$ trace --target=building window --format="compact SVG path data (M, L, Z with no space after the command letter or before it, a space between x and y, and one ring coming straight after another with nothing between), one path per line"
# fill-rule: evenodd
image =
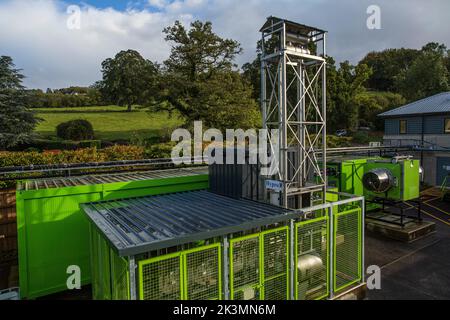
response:
M445 133L450 133L450 118L446 118L445 121Z
M400 120L400 134L406 134L407 132L407 121L405 120Z

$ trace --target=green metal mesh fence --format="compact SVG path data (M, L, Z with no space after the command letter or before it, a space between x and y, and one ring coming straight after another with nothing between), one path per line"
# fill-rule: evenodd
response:
M361 245L361 208L351 210L339 213L334 216L335 223L334 224L334 262L334 290L338 291L343 289L360 280L361 278L361 254L362 250Z
M219 243L213 245L205 246L194 249L163 256L139 262L139 283L140 299L145 300L218 300L222 299L221 246Z
M256 300L260 298L260 246L259 235L253 235L251 236L230 240L230 293L231 299L238 300Z
M264 254L263 259L263 284L264 282L263 291L263 300L287 300L289 295L288 288L288 227L268 232L262 234L262 250Z
M212 247L206 248L202 248L198 250L189 251L183 254L185 278L184 282L185 286L185 298L189 300L220 300L222 291L221 284L221 264L220 245L218 244Z
M139 262L139 281L140 299L145 300L182 300L182 294L181 263L181 258L180 254L175 254Z
M295 290L295 298L298 300L303 300L324 299L328 294L328 256L329 252L328 240L329 220L327 216L308 221L304 221L296 224L295 254L296 258L295 281L296 285Z
M285 300L289 297L288 286L288 228L284 227L245 237L230 240L230 295L232 300Z
M112 300L129 300L129 292L130 294L129 285L129 275L128 262L124 258L120 257L111 249L110 258L111 256L111 268L112 290Z

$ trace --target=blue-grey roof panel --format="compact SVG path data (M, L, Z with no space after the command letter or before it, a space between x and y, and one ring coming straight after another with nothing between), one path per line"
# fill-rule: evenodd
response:
M445 92L405 105L400 107L383 113L378 116L383 117L393 117L411 115L429 114L438 113L450 113L450 92Z
M233 199L206 191L193 191L187 192L99 202L80 205L91 221L103 234L115 248L121 256L134 255L183 244L248 230L266 225L270 225L286 221L291 218L299 218L302 213L275 206L243 199Z

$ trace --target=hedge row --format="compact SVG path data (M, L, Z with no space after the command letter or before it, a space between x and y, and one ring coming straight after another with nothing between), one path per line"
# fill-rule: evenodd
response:
M0 167L21 166L37 165L60 164L64 163L69 164L73 163L94 162L99 162L125 160L140 160L145 158L145 151L143 147L133 146L116 145L105 149L90 148L52 152L10 152L4 151L0 152Z

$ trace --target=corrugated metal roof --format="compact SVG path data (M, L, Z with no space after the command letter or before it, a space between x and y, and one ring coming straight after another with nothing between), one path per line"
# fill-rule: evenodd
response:
M134 255L151 251L211 238L276 223L287 220L289 213L300 215L289 210L267 204L241 199L235 199L223 196L206 191L193 191L173 194L99 202L80 205L86 214L116 249L121 256Z
M90 185L138 181L179 177L208 174L208 167L196 167L194 168L185 168L149 171L130 173L124 173L108 174L72 177L41 179L31 180L19 182L17 188L19 191L48 189Z
M324 33L328 32L327 31L295 22L289 20L276 17L272 16L269 16L263 26L261 27L260 32L269 27L272 25L276 24L279 22L284 22L289 27L294 28L300 31L305 35L311 32Z
M411 115L427 114L438 113L450 113L450 92L445 92L411 103L403 106L383 113L378 116L383 117L391 117Z

